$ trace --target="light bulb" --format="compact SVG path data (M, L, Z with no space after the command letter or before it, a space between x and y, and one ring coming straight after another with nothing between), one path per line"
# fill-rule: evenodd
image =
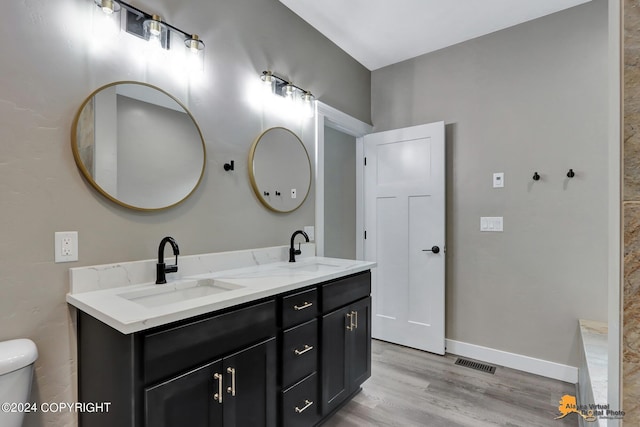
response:
M154 20L149 24L149 31L151 35L158 37L160 34L161 33L160 24L158 21Z
M92 45L96 48L101 49L113 42L113 38L117 35L120 30L120 12L121 8L119 4L113 0L95 0L96 7L93 12L92 17Z
M310 92L305 92L302 96L302 101L303 115L305 118L309 118L313 117L314 113L315 114L313 100L314 102L315 98Z
M273 84L273 77L272 73L268 71L264 71L262 77L261 75L261 80L262 80L265 86L272 86Z
M95 0L96 5L101 9L103 13L107 15L111 15L120 10L120 5L116 2L113 0Z
M194 34L190 37L185 40L185 45L191 54L196 55L200 54L204 49L205 47L204 43L200 40L198 35Z
M289 84L288 84L284 86L283 91L283 95L286 99L293 100L294 100L295 87L293 85Z
M150 46L168 49L168 30L165 24L161 22L162 18L157 15L153 15L151 19L148 19L143 22L144 38L148 40Z
M190 37L184 40L184 42L187 49L186 60L188 69L191 71L202 71L204 68L204 54L205 44L200 40L198 35L194 34Z

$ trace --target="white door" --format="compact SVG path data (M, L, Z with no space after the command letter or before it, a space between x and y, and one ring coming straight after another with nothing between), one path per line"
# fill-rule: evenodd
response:
M445 158L444 121L429 124L371 134L364 136L364 195L366 239L364 245L365 259L377 262L377 267L372 272L372 333L375 338L443 355L445 348L444 328L445 324Z

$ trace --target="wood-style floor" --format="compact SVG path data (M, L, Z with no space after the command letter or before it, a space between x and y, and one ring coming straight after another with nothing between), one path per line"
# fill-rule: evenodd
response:
M514 426L533 427L538 426L561 427L578 425L577 414L573 413L560 420L553 419L559 415L558 406L560 398L566 394L575 396L575 385L525 373L498 366L494 375L455 365L456 356L451 355L441 356L374 340L372 347L372 377L366 381L358 395L322 426L331 427L398 426L403 427L416 426L453 427Z

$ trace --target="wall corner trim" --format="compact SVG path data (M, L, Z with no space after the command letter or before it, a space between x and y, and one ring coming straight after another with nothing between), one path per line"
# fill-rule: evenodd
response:
M514 369L574 384L578 383L578 368L553 362L513 353L503 351L458 341L447 339L445 340L447 353L470 358L480 361Z

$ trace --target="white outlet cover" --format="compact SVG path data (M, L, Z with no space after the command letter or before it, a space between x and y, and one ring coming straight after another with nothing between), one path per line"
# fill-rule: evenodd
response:
M55 232L54 237L54 258L56 263L71 262L78 261L78 231L67 231L65 232Z

